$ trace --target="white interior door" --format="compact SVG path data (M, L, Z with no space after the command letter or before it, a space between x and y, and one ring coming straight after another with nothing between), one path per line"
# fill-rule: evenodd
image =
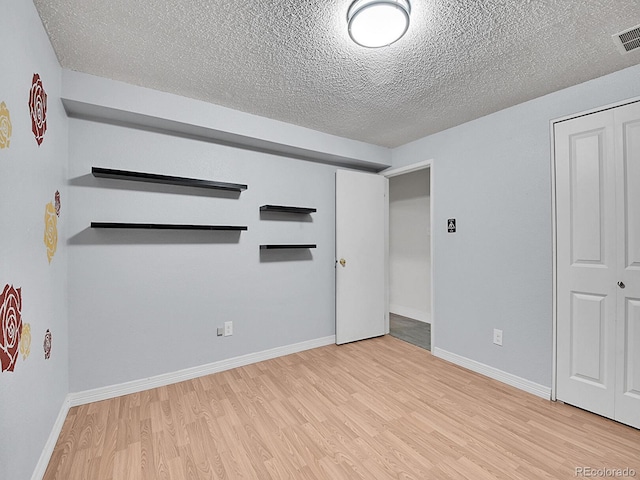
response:
M640 429L640 102L615 109L616 141L616 169L618 173L616 187L618 211L618 280L625 288L618 288L617 310L618 314L616 360L616 372L615 419Z
M555 125L556 171L557 291L557 399L636 427L640 429L640 102L562 122Z
M605 416L614 417L616 294L616 230L613 112L606 111L559 123L555 126L556 146L557 274L557 399Z
M337 170L336 175L336 344L342 344L385 334L385 317L386 313L385 290L385 227L387 179L383 176L344 170Z

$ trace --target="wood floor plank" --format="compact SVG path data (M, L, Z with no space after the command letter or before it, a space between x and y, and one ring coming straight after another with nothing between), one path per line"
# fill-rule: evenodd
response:
M145 480L154 479L154 454L152 430L151 418L146 418L140 422L140 468L141 472L140 479Z
M441 479L575 479L576 468L632 468L640 477L640 431L569 406L544 400L434 357L428 351L387 336L340 346L328 346L118 398L72 408L68 414L45 475L44 480L113 480L117 479L208 480L258 479L262 480Z
M71 407L68 413L62 428L55 448L53 452L43 478L45 480L54 478L58 475L58 471L68 468L67 463L76 443L76 438L80 432L74 428L76 415L79 407Z

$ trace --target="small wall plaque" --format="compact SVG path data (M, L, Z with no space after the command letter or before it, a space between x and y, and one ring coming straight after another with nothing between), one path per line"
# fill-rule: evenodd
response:
M447 220L448 226L448 233L456 233L456 220L454 217L453 219L449 219Z

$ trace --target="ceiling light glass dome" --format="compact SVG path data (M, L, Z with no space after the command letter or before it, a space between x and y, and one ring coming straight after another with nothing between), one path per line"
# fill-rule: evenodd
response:
M363 47L376 48L390 45L400 39L406 32L409 26L411 6L408 0L355 0L351 5L347 13L348 31L352 40Z

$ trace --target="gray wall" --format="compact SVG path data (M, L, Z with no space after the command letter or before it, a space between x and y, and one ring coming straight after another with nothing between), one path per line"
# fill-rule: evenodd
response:
M21 289L23 333L25 323L30 325L31 339L29 356L20 355L13 371L0 371L0 478L20 480L30 478L57 417L68 389L68 366L66 278L67 266L66 229L70 214L66 184L68 123L60 101L60 68L33 4L29 1L4 1L0 8L0 44L2 48L0 72L0 100L9 108L12 130L9 147L0 150L0 292L7 284ZM28 102L34 72L39 74L48 97L47 129L42 143L39 147L32 132ZM61 212L57 221L58 239L56 251L49 264L44 239L46 204L53 202L56 190L61 193ZM43 344L47 328L52 334L51 357L45 360Z
M4 2L0 22L4 61L0 73L0 98L11 110L13 129L10 148L0 150L0 288L9 283L22 289L23 321L32 325L31 356L19 359L14 372L0 372L0 478L22 479L31 476L67 392L110 385L334 334L334 167L149 131L76 119L68 122L61 105L61 71L32 2ZM535 100L406 145L392 151L395 168L433 158L435 314L436 346L547 386L551 384L551 174L549 123L550 119L640 95L640 66L635 67ZM93 165L248 183L249 189L236 199L183 189L98 180L88 174ZM99 232L88 228L91 221L120 221L248 224L249 230L238 235L177 232ZM39 72L48 94L48 128L43 145L37 146L31 132L27 103L31 77ZM58 189L62 197L58 249L50 264L43 246L44 208ZM318 207L308 222L284 218L261 219L258 208L264 202ZM259 244L274 242L317 242L315 251L259 255ZM249 125L258 137L266 132L274 142L285 132L287 142L296 130L257 119ZM107 90L99 93L119 104L137 104L137 91ZM347 157L370 148L343 140L329 142ZM46 328L54 334L51 359L45 360L41 345ZM236 330L232 337L215 337L215 328L232 319ZM157 110L172 112L187 105L180 99L171 99L170 105L156 104ZM504 329L504 347L491 345L493 327ZM326 144L326 136L307 133L304 146ZM446 234L446 218L457 217L459 230L454 236ZM384 164L387 153L374 148L373 157ZM197 118L210 110L202 106ZM181 109L181 119L192 111Z
M640 95L640 65L530 101L400 147L393 151L393 166L398 167L433 158L434 246L434 322L436 347L471 359L545 386L551 386L552 366L552 243L550 137L550 120ZM492 345L493 327L504 330L503 347ZM446 220L453 217L458 220L457 234L447 234Z
M431 280L430 183L430 169L425 169L389 178L389 294L390 312L416 319L421 321L430 322L431 308Z
M309 340L330 336L335 333L334 268L334 179L335 167L239 149L182 137L77 119L70 119L70 201L74 214L69 227L70 389L74 392L121 383ZM249 184L247 189L236 198L195 189L98 179L90 176L91 166L123 169ZM90 221L108 221L248 225L248 231L237 234L203 232L99 231L89 228ZM278 215L260 216L259 205L272 204L317 207L317 213L304 217ZM260 253L260 243L316 243L318 249ZM233 337L217 337L215 328L230 320L235 324Z

